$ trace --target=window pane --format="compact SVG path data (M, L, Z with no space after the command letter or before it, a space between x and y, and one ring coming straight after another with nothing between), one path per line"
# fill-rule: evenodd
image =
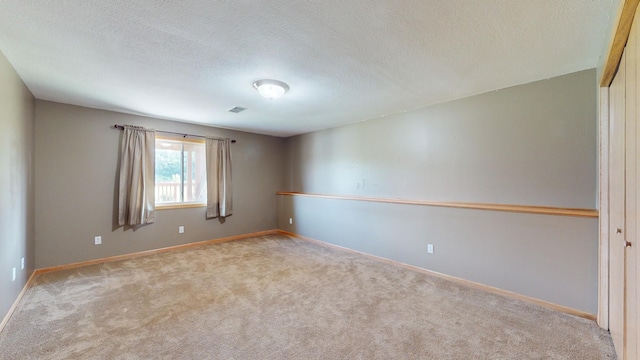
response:
M206 203L206 173L205 144L197 142L156 138L156 154L155 163L156 179L155 183L156 205L177 205L185 203L192 203L202 204Z
M202 203L206 202L206 173L205 152L205 148L204 144L198 143L184 143L183 163L184 183L184 202L197 202Z
M177 203L181 202L181 148L182 146L180 142L156 139L155 166L155 199L156 203Z

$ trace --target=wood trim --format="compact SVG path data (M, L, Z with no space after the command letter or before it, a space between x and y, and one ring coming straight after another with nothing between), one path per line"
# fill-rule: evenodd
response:
M617 22L617 27L610 44L607 59L603 71L600 83L600 87L609 87L617 71L631 28L636 10L640 1L640 0L625 0Z
M598 218L598 210L594 209L587 209L567 208L519 205L480 203L448 202L442 202L389 198L380 198L342 195L329 195L293 192L276 192L277 195L292 196L300 196L321 198L347 200L375 202L414 205L458 208L495 211L538 214Z
M205 139L195 138L188 138L184 136L176 135L160 135L156 134L155 138L157 139L155 140L166 140L180 142L196 143L201 144L205 144Z
M415 266L351 249L286 231L278 230L279 233L317 244L326 247L357 254L391 265L422 273L456 283L465 286L514 299L526 302L557 311L594 321L596 320L596 315L579 310L516 293L460 278L429 270Z
M597 322L600 327L608 330L609 326L609 221L609 144L609 87L604 88L600 88L599 150L599 202L598 206L600 215L599 220L599 258L598 305Z
M240 240L248 238L274 234L278 233L278 230L272 229L274 230L269 230L220 238L209 240L173 246L139 252L91 260L56 266L37 269L33 273L37 275L52 272L77 268L85 266L130 259L145 256L180 250L192 248L207 245Z
M640 153L640 123L640 102L638 102L638 98L640 90L636 89L636 111L634 112L635 120L635 152L633 156L635 159L635 180L633 184L633 196L635 196L635 207L634 216L630 225L635 228L635 237L629 240L633 243L628 250L630 256L634 257L633 262L635 262L635 269L630 266L629 271L634 274L630 288L634 295L631 304L635 318L631 318L632 325L634 333L629 334L630 344L634 349L636 358L640 360L640 312L638 308L638 303L640 303L640 222L638 218L640 214ZM640 8L636 11L636 15L639 16ZM636 87L640 81L636 77ZM639 29L633 29L638 33ZM636 28L640 24L635 24ZM638 48L640 48L640 44L637 44ZM639 61L637 56L636 61Z
M0 324L0 333L1 333L11 317L15 311L18 305L26 292L31 286L36 273L37 272L33 271L25 284L23 288L15 300L7 313Z
M156 204L155 210L158 211L176 209L197 208L203 208L207 206L206 204L202 203L181 203L179 204L164 205Z

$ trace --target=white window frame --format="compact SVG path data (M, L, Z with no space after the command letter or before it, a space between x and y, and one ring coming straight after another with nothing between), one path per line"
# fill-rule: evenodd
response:
M194 202L183 202L184 193L183 195L184 185L184 174L182 173L179 187L182 201L167 203L158 202L157 195L158 193L156 188L156 203L155 201L156 210L160 210L184 208L206 207L206 197L204 201ZM203 152L204 154L205 140L203 139L198 139L178 137L174 136L156 135L156 143L155 145L156 151L161 148L157 145L159 141L167 141L179 143L183 145L186 144L201 144L203 147ZM181 160L184 159L184 146L181 151L182 151ZM206 175L204 178L204 186L206 190ZM181 162L181 168L185 167ZM154 185L157 185L157 180Z

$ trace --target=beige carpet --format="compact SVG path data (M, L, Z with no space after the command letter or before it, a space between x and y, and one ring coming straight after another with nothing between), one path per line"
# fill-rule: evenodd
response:
M0 358L5 359L466 359L614 359L610 336L593 322L452 283L420 273L386 264L358 255L279 235L261 237L41 275L25 295L0 337Z

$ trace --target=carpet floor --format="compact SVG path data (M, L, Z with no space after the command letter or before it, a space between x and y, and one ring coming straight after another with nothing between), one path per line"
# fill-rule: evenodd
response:
M591 321L464 286L352 253L281 235L270 235L243 240L211 245L38 275L0 335L0 359L472 359L616 359L609 334Z

